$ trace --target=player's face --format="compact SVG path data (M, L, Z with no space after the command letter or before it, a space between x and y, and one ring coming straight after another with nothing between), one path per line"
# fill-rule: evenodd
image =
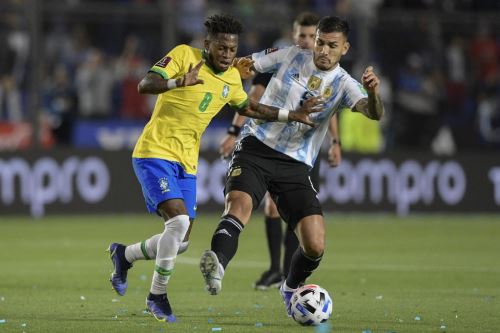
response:
M236 55L238 46L238 34L226 34L220 33L213 37L205 40L205 48L208 54L208 60L210 65L215 69L219 71L226 71L232 63L232 62Z
M303 49L311 49L311 51L314 47L315 40L316 34L316 26L312 25L313 26L303 26L297 25L294 29L293 40L294 38L294 43Z
M346 38L343 33L339 32L333 32L325 33L317 31L316 36L314 50L314 63L318 69L327 71L333 69L337 65L340 60L342 56L346 54L349 48L349 44Z

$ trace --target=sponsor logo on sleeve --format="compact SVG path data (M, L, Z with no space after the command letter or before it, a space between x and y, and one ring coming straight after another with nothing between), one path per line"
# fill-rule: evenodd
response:
M274 53L272 52L278 51L279 48L269 48L265 50L265 55L269 54L270 53Z
M171 57L166 56L164 57L159 61L154 65L162 68L165 68L172 59Z

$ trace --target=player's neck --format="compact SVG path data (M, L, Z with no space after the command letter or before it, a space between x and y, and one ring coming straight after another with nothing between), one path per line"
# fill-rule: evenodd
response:
M213 64L209 55L206 51L207 50L202 50L202 56L204 60L205 58L205 64L211 69L214 74L218 75L222 75L224 72L217 69Z

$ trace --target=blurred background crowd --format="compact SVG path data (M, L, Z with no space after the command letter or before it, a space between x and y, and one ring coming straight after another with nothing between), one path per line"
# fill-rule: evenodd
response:
M336 15L346 18L351 26L350 40L352 48L340 64L358 80L366 65L373 65L382 79L382 94L386 107L386 116L382 123L361 120L347 110L343 111L340 127L344 150L366 153L403 150L416 150L438 154L453 154L461 151L500 152L500 0L273 0L236 0L228 1L182 0L1 0L0 9L0 150L36 147L76 146L86 140L89 127L107 125L115 131L133 127L131 142L149 118L156 97L137 94L137 84L151 66L176 44L185 43L201 47L205 34L203 23L208 15L221 12L230 13L242 21L245 29L240 39L239 55L243 56L271 46L283 46L291 43L291 23L299 12L306 10L326 15ZM214 128L226 128L232 117L232 111L225 110L215 119Z

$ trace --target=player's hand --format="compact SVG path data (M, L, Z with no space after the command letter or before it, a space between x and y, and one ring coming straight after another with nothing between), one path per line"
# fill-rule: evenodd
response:
M204 81L198 78L199 71L204 63L206 61L202 59L193 69L193 64L190 64L188 72L182 77L178 79L177 80L177 86L180 87L191 86L204 83Z
M338 143L336 144L332 144L329 149L328 152L328 162L330 167L337 167L341 162L342 157L341 156L341 149L339 144Z
M225 159L229 158L235 147L236 141L237 136L229 134L227 134L221 142L219 150L221 157Z
M232 66L238 69L238 70L242 79L247 79L251 78L255 76L255 72L252 67L254 63L255 62L251 59L246 57L241 57L243 58L234 58Z
M304 101L304 102L300 108L294 112L289 112L289 120L294 121L300 122L308 125L315 128L315 124L311 120L309 116L312 113L316 112L320 112L324 110L324 103L325 101L322 96L315 96L317 97L312 97Z
M379 90L380 80L373 71L373 67L369 65L365 70L362 76L362 81L363 87L368 91L366 92L378 94Z

